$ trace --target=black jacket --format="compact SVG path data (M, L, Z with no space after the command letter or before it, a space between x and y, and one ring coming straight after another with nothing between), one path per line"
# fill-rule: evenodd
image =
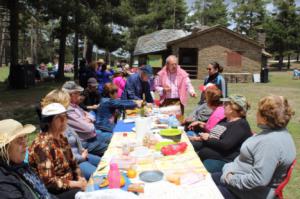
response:
M220 136L220 139L217 139L211 138L206 141L203 142L203 146L198 152L199 157L203 160L210 159L223 160L221 161L229 162L233 161L239 154L240 152L240 148L244 141L248 138L252 136L252 133L249 124L246 119L243 119L243 118L236 121L223 123L225 127L226 125L227 130Z
M3 199L20 199L18 198L27 199L33 199L38 198L38 195L24 178L12 169L11 169L7 166L5 166L0 160L0 198ZM52 199L57 197L55 197L51 196ZM30 169L29 166L28 169Z

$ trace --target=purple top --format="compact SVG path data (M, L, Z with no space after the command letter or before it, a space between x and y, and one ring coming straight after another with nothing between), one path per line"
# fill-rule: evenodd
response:
M86 140L92 138L96 136L95 127L93 123L94 122L94 118L88 113L83 110L82 108L75 104L70 104L70 107L69 105L67 113L68 119L68 124L71 128L75 129L74 130L79 136L81 140Z

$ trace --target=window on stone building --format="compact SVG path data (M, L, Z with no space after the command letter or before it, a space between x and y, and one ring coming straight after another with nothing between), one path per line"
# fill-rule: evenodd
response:
M242 66L242 57L240 53L239 52L235 52L233 51L231 52L227 52L227 66L240 67Z

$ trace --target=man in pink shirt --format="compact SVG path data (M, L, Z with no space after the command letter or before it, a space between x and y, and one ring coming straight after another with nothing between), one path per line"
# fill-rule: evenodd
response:
M182 114L184 114L184 108L187 104L188 98L188 94L193 97L196 97L196 94L189 77L189 74L184 71L178 64L177 56L171 55L166 59L166 65L159 71L155 80L155 90L159 93L160 97L160 102L161 106L167 106L171 105L180 104Z

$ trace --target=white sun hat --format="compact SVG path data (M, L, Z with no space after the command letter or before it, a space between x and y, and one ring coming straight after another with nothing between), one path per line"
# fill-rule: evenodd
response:
M42 109L42 116L45 117L57 115L67 112L66 108L61 104L59 103L53 103L49 104Z

